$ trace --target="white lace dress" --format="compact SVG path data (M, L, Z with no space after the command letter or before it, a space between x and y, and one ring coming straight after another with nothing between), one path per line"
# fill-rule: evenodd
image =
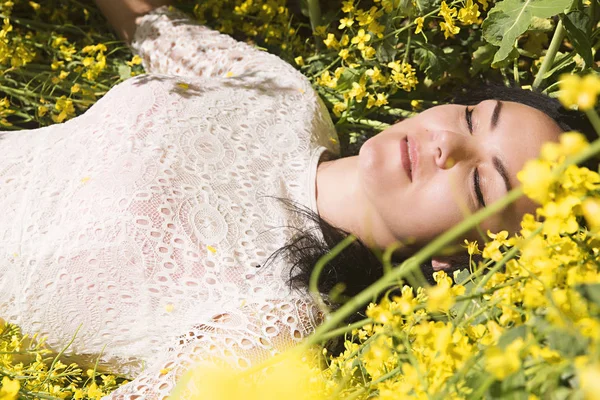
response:
M92 362L100 355L100 366L136 378L106 398L133 398L156 399L167 396L188 364L209 354L223 356L242 369L302 340L319 323L317 311L307 296L286 288L289 268L280 258L268 268L256 268L295 233L290 226L308 226L269 195L291 199L316 211L315 184L317 165L322 155L340 154L334 126L325 107L307 79L299 72L278 57L197 24L178 11L162 7L139 19L132 48L141 56L148 74L134 77L114 87L86 113L62 124L33 130L0 133L3 155L0 161L0 317L18 325L27 333L39 332L48 336L48 345L58 351L67 345L80 327L66 355L81 363Z

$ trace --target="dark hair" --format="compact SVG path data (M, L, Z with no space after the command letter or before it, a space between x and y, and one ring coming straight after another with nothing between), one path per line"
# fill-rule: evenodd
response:
M290 211L300 213L315 227L304 231L294 228L299 232L283 247L274 252L267 260L265 264L278 257L284 257L291 267L288 283L291 289L307 290L310 276L317 261L346 237L350 233L331 225L310 209L287 199L278 198ZM360 240L356 240L342 251L339 255L326 264L319 278L318 287L320 292L328 296L337 285L343 284L343 296L329 299L333 310L343 304L343 299L356 295L380 278L383 274L383 264L376 250L370 248ZM558 101L543 94L519 88L492 84L484 87L465 89L449 98L446 103L473 105L487 99L517 102L537 109L543 112L555 121L563 131L576 130L588 135L594 132L588 120L579 113L565 110ZM453 257L452 269L444 271L451 276L453 271L469 268L469 257L465 251ZM434 284L432 263L428 261L420 266L421 271L429 284ZM342 342L333 340L326 345L333 354L343 350ZM359 311L345 321L349 324L366 317ZM406 259L394 253L391 264L398 265ZM342 157L358 154L357 150ZM475 256L473 261L477 262L482 259ZM313 233L313 229L320 229L317 234Z

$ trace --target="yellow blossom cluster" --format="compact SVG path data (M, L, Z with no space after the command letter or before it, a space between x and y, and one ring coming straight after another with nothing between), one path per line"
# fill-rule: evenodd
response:
M600 94L600 76L595 73L591 73L580 78L578 75L568 74L564 74L560 77L559 84L559 99L564 106L568 108L576 108L582 111L590 110L595 106L598 94Z
M10 67L15 68L21 67L32 61L36 54L33 48L29 44L24 41L20 35L16 35L13 31L13 27L9 18L4 18L2 26L0 30L0 65L10 65ZM30 38L32 34L28 33L26 37Z
M51 351L46 348L45 339L40 337L36 334L31 337L21 334L19 328L0 319L0 400L16 400L20 398L34 398L83 399L98 400L120 386L128 382L123 378L108 374L99 374L93 369L89 369L84 373L78 365L73 363L66 365Z
M8 116L14 113L15 112L14 110L10 108L10 103L9 99L5 97L5 98L1 99L0 102L0 125L3 126L9 126L13 125L5 118Z
M367 321L359 328L354 328L344 344L345 352L330 356L325 376L338 382L340 398L352 398L359 394L377 393L377 399L416 398L430 397L460 399L484 394L494 382L506 382L502 387L509 393L520 385L520 394L542 398L551 394L560 384L560 374L568 371L579 376L581 385L562 389L594 394L594 377L600 376L595 354L600 344L600 299L596 296L600 286L600 237L581 225L581 218L600 220L600 175L583 167L567 166L559 177L550 177L542 189L538 182L539 174L527 170L533 165L545 162L551 169L591 146L579 132L563 133L558 143L548 143L543 146L540 159L529 163L519 177L528 194L540 204L536 216L526 213L521 223L521 230L512 237L507 231L487 232L488 240L480 251L476 242L464 241L469 255L481 253L483 259L474 272L457 271L452 278L442 271L434 272L435 286L415 289L404 285L400 295L388 294L378 303L371 303L366 310ZM584 201L594 201L588 217L583 211ZM525 375L529 383L522 384Z
M197 400L212 399L217 400L244 399L252 400L273 399L300 400L324 400L335 386L332 381L326 382L323 378L319 364L319 354L315 348L304 351L300 348L296 348L244 371L238 369L218 359L207 359L190 368L179 381L169 398L173 400Z
M277 47L286 54L285 58L292 60L290 51L295 48L297 55L303 53L303 45L301 39L297 34L297 29L290 26L290 14L285 0L267 0L263 1L247 0L208 0L195 3L193 12L200 23L209 25L214 24L214 28L223 33L233 35L242 34L247 37L259 39L269 46Z

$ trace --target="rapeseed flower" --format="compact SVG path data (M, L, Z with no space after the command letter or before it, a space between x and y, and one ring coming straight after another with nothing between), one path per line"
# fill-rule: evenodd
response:
M568 108L577 108L582 111L591 109L595 106L598 93L600 93L600 79L596 73L590 73L582 78L577 75L569 74L562 74L559 81L559 99L564 106Z

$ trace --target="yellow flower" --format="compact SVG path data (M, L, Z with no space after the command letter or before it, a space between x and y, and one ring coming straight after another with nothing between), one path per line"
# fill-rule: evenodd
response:
M131 67L135 65L140 65L142 61L141 57L138 55L134 55L131 61L127 61L126 64Z
M519 353L524 344L522 338L518 338L504 349L494 346L490 347L485 350L485 369L499 380L503 380L507 377L520 369L521 365L521 361Z
M364 48L366 43L370 41L371 37L371 35L370 34L366 34L364 29L360 29L357 34L353 39L352 37L351 43L356 44L358 49L362 49Z
M465 25L477 23L477 19L480 15L480 11L478 9L478 4L473 4L473 0L467 0L466 4L463 8L459 10L458 15L458 19Z
M362 102L362 100L367 94L366 88L365 85L365 76L363 75L360 80L359 83L355 82L352 83L352 88L348 93L348 97L351 99L355 99L358 103Z
M551 165L548 162L540 160L528 160L525 164L522 170L517 173L517 178L521 183L525 194L533 200L541 204L545 203L549 199L550 187L554 182L552 175Z
M32 1L29 1L29 5L36 11L38 11L40 8L41 7L40 4L37 3Z
M347 49L343 49L339 51L338 55L344 60L346 60L349 56L349 50Z
M55 48L59 48L61 45L67 41L67 38L63 36L58 36L52 41L51 46Z
M403 90L407 91L411 91L411 89L415 88L418 82L414 68L408 63L397 64L396 60L387 64L388 67L392 68L391 78L394 82L399 84Z
M577 368L577 373L579 377L580 381L580 386L583 391L586 400L590 400L597 399L600 392L600 366L597 362L596 364L586 365L581 368Z
M298 400L314 400L326 398L325 383L315 362L316 354L292 350L274 359L267 360L262 364L258 365L247 371L241 371L234 369L223 361L216 359L205 361L190 368L177 383L169 398L173 400L197 400L212 399L216 400L245 399L275 399Z
M338 49L340 46L334 34L333 33L329 33L326 39L323 40L323 41L327 47L328 48L333 48Z
M305 64L302 56L299 56L294 59L294 61L295 61L297 65L302 66L306 65Z
M316 36L324 37L326 35L327 27L325 26L318 26L316 27L314 32Z
M443 16L445 20L450 20L457 15L457 13L456 8L449 8L445 1L442 1L440 11L438 15Z
M545 217L543 232L548 235L558 235L562 233L573 233L577 231L579 226L576 220L576 214L573 208L581 204L581 202L579 198L571 195L560 199L554 202L549 202L544 204L543 208L537 210L540 215Z
M427 303L427 307L428 311L433 312L438 311L447 312L454 304L454 298L452 297L452 293L449 287L437 285L428 289L426 292L428 297Z
M366 46L361 50L361 54L366 61L375 57L376 51L373 47L369 46Z
M365 70L365 74L370 77L372 82L374 83L379 82L384 84L386 80L385 77L381 74L381 70L376 66L373 66L375 67Z
M65 119L73 117L75 114L75 110L72 101L68 99L63 94L57 101L55 105L55 110L60 112L58 115L52 115L52 120L55 122L60 123L64 121Z
M444 33L444 35L446 39L460 32L460 28L454 25L453 22L442 22L441 21L440 26Z
M72 61L72 55L76 53L76 48L72 45L67 46L61 45L60 48L60 53L65 60L68 61Z
M51 68L52 70L56 70L64 66L64 61L60 61L54 60L51 64Z
M2 386L0 389L0 400L17 400L19 391L20 387L20 384L18 380L11 380L8 376L4 376L2 380Z
M480 254L481 254L481 251L479 250L477 241L469 242L469 241L465 239L464 241L465 245L460 245L463 247L467 249L469 255Z
M596 198L588 198L583 201L582 206L582 211L586 221L588 225L592 231L596 231L600 229L600 199Z
M347 109L347 104L343 102L339 102L334 105L333 110L334 113L338 118L341 117L341 113L345 110Z
M344 29L353 25L354 23L354 21L352 17L348 18L344 18L340 19L340 24L338 27L339 30Z
M330 72L328 71L323 71L321 75L317 79L317 84L328 87L333 88L337 87L337 78L335 77L331 77Z
M339 43L342 46L346 46L348 45L350 40L348 35L346 34L344 34L341 39Z
M97 384L94 382L89 386L87 387L88 393L87 391L87 396L91 398L95 398L97 400L101 400L99 399L103 396L103 392L102 390L98 388Z
M561 75L559 83L559 99L566 108L572 108L576 107L582 111L592 109L596 103L597 96L600 91L600 78L594 73L590 73L582 78L576 75L566 74Z
M353 3L353 0L342 1L342 8L341 8L344 13L349 13L355 10Z
M390 349L393 348L392 338L381 335L371 342L366 353L363 357L366 369L373 379L379 378L385 371L385 363L392 354Z
M423 26L424 22L424 17L417 17L414 21L414 22L417 26L414 33L417 34L421 33L422 31Z

